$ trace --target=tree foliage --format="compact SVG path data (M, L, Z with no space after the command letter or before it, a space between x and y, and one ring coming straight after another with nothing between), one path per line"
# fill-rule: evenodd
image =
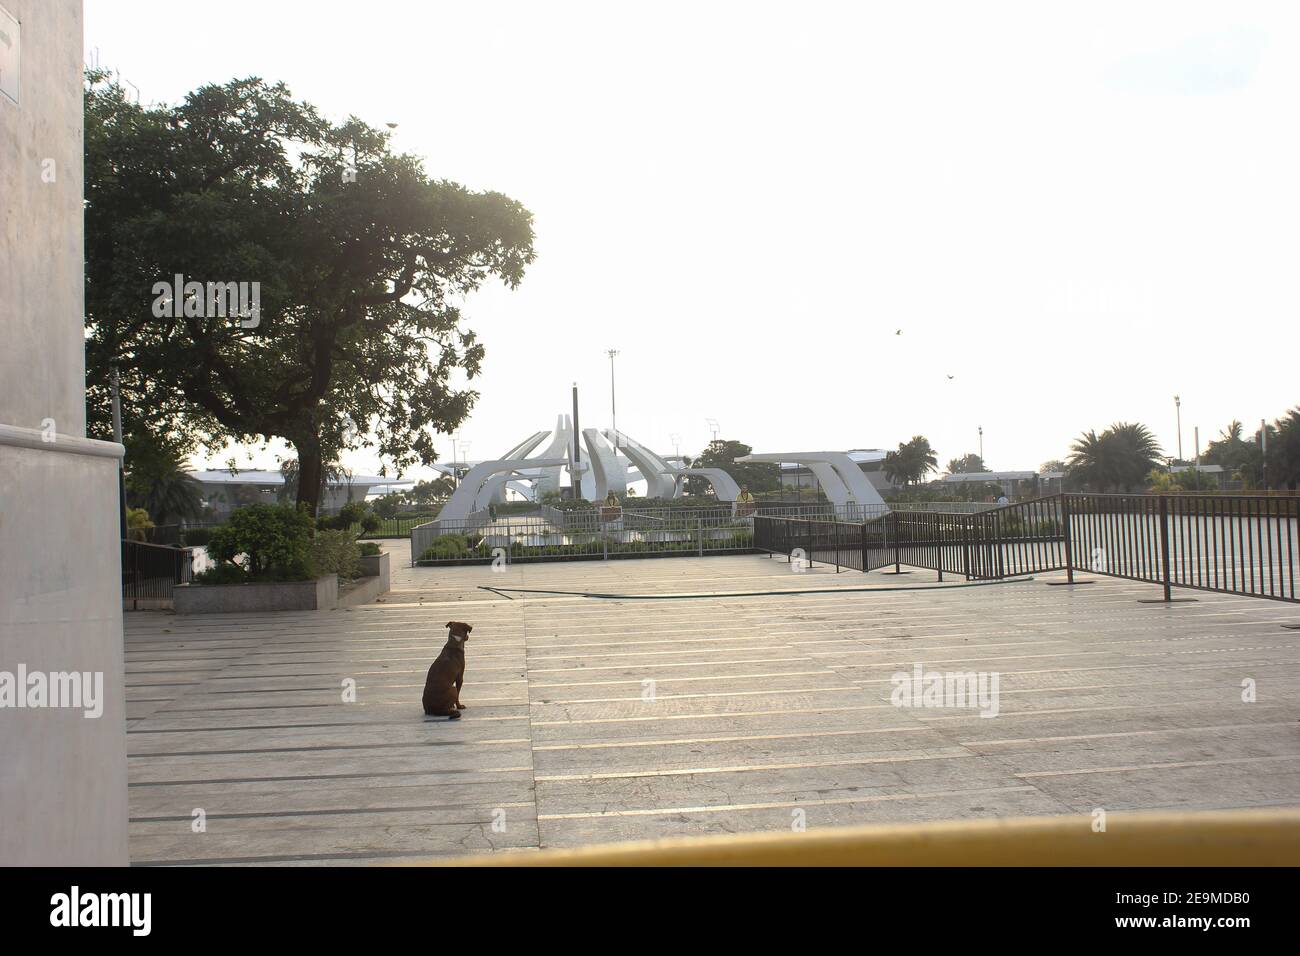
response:
M957 474L985 473L991 471L986 466L983 460L977 453L967 453L962 456L949 461L947 467L948 474Z
M125 437L127 470L125 483L128 503L131 507L143 509L158 525L175 524L199 518L203 510L201 486L184 468L182 455L176 443L164 436L155 435L143 428Z
M780 470L778 464L767 462L739 462L735 460L752 454L752 447L739 441L731 440L713 440L694 460L692 467L720 468L726 472L740 485L755 493L780 490ZM710 485L706 477L700 476L688 476L686 481L688 493L693 496L703 496L709 493Z
M1148 476L1158 463L1161 452L1160 446L1148 428L1141 424L1118 422L1098 435L1093 429L1078 437L1071 446L1071 455L1068 461L1068 477L1076 484L1097 492L1120 492L1138 490L1144 487Z
M435 460L432 431L448 432L465 419L478 393L452 384L455 376L476 377L484 349L463 325L457 302L491 278L514 288L534 258L532 216L521 204L497 192L478 192L427 176L417 158L390 152L387 135L355 118L333 125L281 85L253 78L200 87L175 108L139 105L103 72L87 74L85 132L87 370L92 433L106 434L109 369L120 369L124 407L155 433L180 435L210 445L283 439L294 447L302 471L297 500L316 510L323 466L346 448L371 447L397 470ZM260 282L260 312L255 326L240 316L185 315L184 303L160 303L154 286L179 274L194 282Z
M883 473L892 482L908 485L917 484L928 474L938 468L937 455L925 436L916 435L908 442L900 443L897 450L887 453L881 465Z

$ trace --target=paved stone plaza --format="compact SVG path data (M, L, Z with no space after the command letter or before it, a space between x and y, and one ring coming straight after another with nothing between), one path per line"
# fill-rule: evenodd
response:
M789 829L801 815L809 829L847 824L1165 808L1194 809L1300 805L1300 630L1300 606L1184 591L1194 602L1147 604L1160 588L1103 578L1071 589L1035 582L932 589L934 574L839 573L822 565L796 576L784 560L753 556L515 565L498 574L486 567L406 568L407 542L393 540L394 588L383 603L330 612L185 617L151 611L126 614L132 860L136 863L373 863L419 857L665 836ZM927 671L999 673L999 715L988 719L974 709L902 709L891 704L891 675L920 663ZM461 721L424 720L419 703L426 669L444 642L451 618L473 623L463 699L469 707ZM645 595L814 588L928 588L823 594L636 600L514 593L510 600L479 586ZM1256 681L1258 701L1241 701L1246 678ZM342 702L347 677L356 680L356 703ZM195 832L195 810L203 810L206 832Z

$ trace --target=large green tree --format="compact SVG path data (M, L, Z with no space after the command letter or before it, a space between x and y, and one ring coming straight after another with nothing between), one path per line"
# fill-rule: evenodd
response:
M477 192L427 176L417 158L390 152L387 135L354 118L335 126L280 85L253 78L199 88L175 108L138 105L104 73L90 72L85 97L87 378L91 433L106 436L110 369L118 368L127 419L153 431L204 443L287 441L299 461L298 501L317 509L324 467L346 448L370 447L397 470L434 460L433 431L449 432L466 418L478 393L452 381L477 376L484 349L462 324L457 302L491 278L514 288L534 258L532 216L521 204L497 192ZM211 302L165 295L154 286L178 275L198 283L259 282L261 307L256 315L220 315Z
M967 453L959 458L950 460L947 466L947 471L951 474L969 474L990 472L983 460L977 453Z

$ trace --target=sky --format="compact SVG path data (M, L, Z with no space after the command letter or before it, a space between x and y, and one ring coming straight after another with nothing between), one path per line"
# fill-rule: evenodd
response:
M476 408L459 432L464 459L496 457L570 408L570 384L579 384L583 427L610 426L610 349L616 349L618 428L656 451L696 453L718 432L763 452L890 448L920 433L936 448L941 464L980 447L993 470L1028 470L1065 455L1074 436L1121 420L1145 422L1170 454L1178 450L1174 395L1180 395L1184 455L1237 418L1252 428L1300 402L1295 373L1300 343L1300 10L1285 3L738 3L418 2L85 0L87 60L120 72L146 102L177 103L195 86L254 75L284 83L331 118L395 124L393 149L422 156L431 175L509 194L535 213L537 259L516 291L492 286L468 297L463 311L487 349ZM245 466L275 467L277 448L238 451ZM376 473L380 461L361 450L342 458L357 473ZM436 438L440 459L452 459L451 437Z

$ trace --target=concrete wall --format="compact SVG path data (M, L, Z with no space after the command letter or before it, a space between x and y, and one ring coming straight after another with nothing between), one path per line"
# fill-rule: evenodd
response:
M82 164L82 0L0 0L0 5L20 21L21 66L19 103L0 95L0 342L0 560L0 673L84 672L102 675L103 715L88 719L81 708L0 708L0 865L118 865L127 863L126 751L116 470L121 447L84 439ZM11 30L8 19L0 15L0 29Z
M5 347L0 349L0 422L40 429L45 418L53 418L59 432L84 436L83 249L82 170L83 166L82 95L83 30L81 0L0 0L0 5L20 20L21 51L20 104L0 96L0 317Z
M178 615L223 613L256 613L277 611L328 610L337 608L339 589L337 575L331 574L320 578L306 581L224 585L178 585L173 590L174 609Z

